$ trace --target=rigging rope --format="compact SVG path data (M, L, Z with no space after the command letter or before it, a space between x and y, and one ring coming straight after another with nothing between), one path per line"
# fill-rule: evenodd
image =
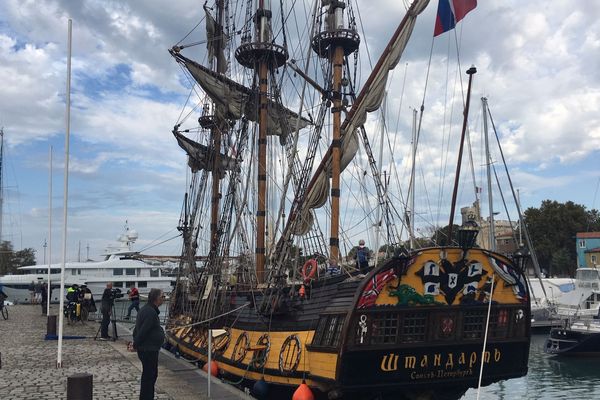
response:
M237 308L229 311L225 313L197 322L190 324L185 325L181 325L170 328L165 328L165 331L173 331L181 329L195 326L200 325L233 313L242 309L246 307L252 303L248 302Z

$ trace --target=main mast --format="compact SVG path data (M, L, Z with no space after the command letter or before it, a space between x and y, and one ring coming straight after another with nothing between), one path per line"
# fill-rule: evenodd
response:
M258 166L257 170L258 190L258 201L256 215L256 236L255 259L257 279L258 283L263 283L265 279L265 252L267 183L267 167L268 93L268 74L270 70L279 68L287 61L288 55L287 50L283 47L272 43L271 19L272 15L270 4L270 0L258 0L257 8L254 19L255 26L253 39L250 35L242 38L243 42L236 51L235 56L238 62L245 67L251 69L258 73L259 91L259 133L257 142L258 148Z
M213 155L211 200L210 247L211 251L214 251L217 245L217 229L219 217L219 210L221 194L220 189L221 174L222 170L221 165L221 145L222 129L225 125L220 113L215 112L215 116L214 123L211 124L211 133L214 151ZM218 73L222 74L226 73L227 65L225 58L219 56L223 49L224 39L223 25L224 21L224 0L217 0L216 3L217 12L216 19L218 26L217 33L217 37L213 44L217 61L214 70ZM216 111L216 107L213 103L213 110ZM211 64L214 60L210 60Z
M349 29L345 28L344 19L344 11L346 4L341 1L322 2L323 6L329 8L323 12L326 19L322 31L313 37L312 42L313 49L321 58L328 58L332 67L332 78L329 97L332 102L332 109L333 127L331 149L332 153L331 170L331 218L330 241L330 257L335 260L339 260L339 231L340 197L341 153L341 138L342 86L344 56L352 53L357 50L360 42L359 36L353 27Z

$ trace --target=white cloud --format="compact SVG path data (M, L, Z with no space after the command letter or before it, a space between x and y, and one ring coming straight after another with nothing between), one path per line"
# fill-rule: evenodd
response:
M46 141L59 141L64 128L66 20L73 17L74 34L72 135L76 146L71 159L71 170L74 174L72 231L80 235L114 236L127 213L144 221L136 229L160 234L155 227L170 230L176 222L185 181L185 157L169 133L178 118L188 92L179 68L167 53L204 15L197 0L170 2L156 0L137 2L47 0L6 0L0 6L0 116L11 149L22 156L16 167L22 175L21 190L33 193L25 202L44 198L43 187L30 176L45 175ZM581 177L570 169L581 168L581 161L597 158L600 148L600 70L596 59L600 45L600 3L587 1L574 8L571 1L556 1L549 8L541 0L528 2L513 0L502 2L483 2L459 24L456 34L461 40L461 70L457 72L454 31L435 40L423 119L417 189L423 217L434 222L448 204L462 114L462 94L458 72L466 89L465 68L477 64L470 122L474 149L481 145L481 123L477 121L479 97L488 97L509 165L519 170L514 179L532 202L554 187L568 188ZM395 132L397 113L401 113L393 154L400 176L395 196L405 195L409 169L411 108L421 106L436 5L433 1L420 18L411 41L389 87L388 129ZM368 45L373 64L405 11L404 2L390 0L374 2L360 1L358 6L363 24L359 80L364 83L370 70L364 44ZM24 209L32 210L22 225L43 226L44 204L28 204ZM468 158L463 165L463 202L470 202ZM368 129L376 155L378 125L375 114L369 118ZM288 25L288 40L303 34L306 26ZM40 242L40 233L24 227L28 243ZM402 109L398 111L405 63L408 67ZM188 50L200 61L205 55L204 45ZM191 42L205 39L202 29L196 30L186 41ZM392 158L385 154L382 170L392 171ZM306 51L292 44L297 60L302 60ZM476 151L474 163L477 170L481 170L481 153ZM303 22L305 9L301 9L296 16ZM368 170L362 155L360 169ZM235 76L249 76L235 68ZM242 18L238 16L236 30L241 28ZM360 207L360 201L352 199L352 206ZM298 105L297 98L285 102ZM557 176L547 177L548 170Z

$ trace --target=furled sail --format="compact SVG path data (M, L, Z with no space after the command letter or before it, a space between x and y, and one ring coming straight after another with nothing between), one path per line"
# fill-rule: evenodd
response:
M206 16L207 47L209 60L217 59L217 65L225 67L227 64L224 53L225 45L228 40L228 38L223 31L222 27L214 18L209 11L209 9L205 3L204 8ZM218 41L221 41L221 45L217 47ZM218 71L222 73L225 71Z
M202 170L211 171L213 166L208 147L190 139L178 132L174 132L174 135L180 147L185 150L188 155L188 164L193 173ZM236 166L236 161L234 158L221 154L220 160L221 162L221 172L228 170L233 170Z
M342 154L341 167L342 172L354 157L358 148L358 141L356 132L365 122L367 118L367 113L376 111L381 105L384 96L389 72L397 65L412 33L418 15L427 7L429 0L415 0L389 42L377 64L366 82L348 114L341 128L341 150ZM331 173L331 147L327 152L310 181L302 207L296 215L303 221L295 225L294 234L299 235L305 234L311 228L304 222L309 220L308 214L311 209L322 207L326 201L329 189L329 177Z
M254 91L185 57L172 49L171 54L176 58L178 62L182 63L206 93L225 113L224 117L231 119L239 119L243 116L254 123L258 118L258 96ZM268 135L280 136L282 144L290 132L295 129L298 114L269 99L268 108ZM300 116L300 130L312 122Z

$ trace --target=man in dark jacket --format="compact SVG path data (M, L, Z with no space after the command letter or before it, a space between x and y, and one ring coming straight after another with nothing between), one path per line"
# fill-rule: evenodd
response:
M163 292L159 289L151 289L148 295L148 300L147 304L143 306L137 315L135 327L133 333L133 343L143 367L140 388L139 400L154 400L154 388L158 375L158 355L161 347L164 341L165 335L160 323L159 316L159 307L163 302Z
M108 282L102 296L101 303L101 311L102 315L101 328L101 335L100 340L107 340L111 338L108 334L108 328L110 321L110 317L114 303L114 297L112 289L112 282Z

